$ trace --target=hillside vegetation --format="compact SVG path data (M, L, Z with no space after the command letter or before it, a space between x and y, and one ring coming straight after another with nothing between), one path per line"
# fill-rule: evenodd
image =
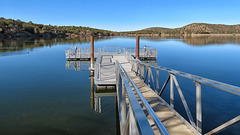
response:
M230 25L216 24L196 23L190 24L180 28L171 29L169 28L156 27L148 28L136 31L116 32L111 31L107 30L97 29L88 27L76 26L58 26L38 24L31 22L26 22L19 20L0 18L0 39L3 38L13 38L38 37L42 38L61 37L74 37L91 36L89 35L98 36L135 36L139 34L141 36L158 36L162 35L197 34L240 34L240 25Z
M107 36L115 34L111 31L99 29L92 28L79 26L57 26L49 25L37 24L30 21L31 22L24 22L20 20L16 20L10 19L0 18L0 38L3 37L7 38L26 37L42 37L46 38L55 37L70 37L68 36L74 37L90 35L99 36Z
M126 33L130 33L147 34L151 33L155 34L159 33L164 34L240 34L240 25L230 25L216 24L198 23L193 23L180 28L171 29L169 28L154 27L141 30L137 31L131 31Z

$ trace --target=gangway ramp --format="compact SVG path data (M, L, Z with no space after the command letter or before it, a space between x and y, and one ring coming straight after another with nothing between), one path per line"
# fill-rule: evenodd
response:
M148 64L140 60L155 60L158 54L157 49L149 48L139 48L138 41L136 47L137 49L133 48L107 47L94 49L92 41L91 43L91 56L89 48L83 48L75 50L72 49L66 50L66 56L71 66L72 60L91 60L91 77L94 74L95 83L98 88L107 86L115 87L117 91L117 100L121 134L148 134L146 135L155 134L187 134L205 134L209 135L218 133L240 122L240 115L236 116L232 119L208 131L204 131L202 124L202 85L210 86L210 87L240 96L240 87L235 86L213 80L175 70L157 65ZM182 91L177 77L191 80L195 85L196 95L195 102L195 111L189 108L186 100ZM188 118L183 118L174 108L174 94L178 94L181 100ZM160 78L159 71L167 73L168 75L160 90ZM169 104L161 98L161 95L164 91L169 90L170 100ZM164 89L169 85L171 89ZM93 66L94 60L96 58L95 66ZM191 112L194 112L195 117L194 118Z
M194 132L190 130L188 126L185 124L170 110L159 96L138 77L131 71L131 65L128 61L124 55L102 55L98 57L100 58L99 63L101 65L96 65L95 69L100 67L98 74L100 74L100 79L95 81L96 86L97 85L111 85L116 84L115 62L119 62L126 72L143 95L156 114L157 116L166 128L170 134L186 135L195 134ZM152 119L146 112L148 112L144 109L143 105L142 107L148 117L147 118L152 127L155 134L160 134ZM139 104L142 104L142 102L133 89L134 92L137 97Z

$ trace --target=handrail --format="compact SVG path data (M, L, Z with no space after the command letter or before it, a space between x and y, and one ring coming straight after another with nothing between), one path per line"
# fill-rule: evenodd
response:
M129 82L133 85L135 90L139 96L143 103L146 108L146 109L151 116L155 123L158 129L162 135L169 135L168 131L166 129L155 113L154 111L146 100L137 87L133 81L122 66L120 65L118 61L115 62L120 66L120 67L123 71Z
M235 86L228 84L216 81L202 77L198 76L183 72L179 71L164 67L160 66L154 66L143 62L138 59L135 59L135 60L144 65L148 67L149 67L160 70L165 71L171 74L177 75L182 77L190 79L190 80L198 82L210 86L226 91L240 96L240 87Z
M130 47L124 48L117 46L105 46L102 48L94 48L94 53L96 54L101 53L110 54L114 53L115 54L126 54L124 53L128 52L130 53L130 49L133 55L135 55L135 49ZM79 48L75 50L74 48L72 48L65 50L66 59L67 58L90 58L90 48ZM146 47L148 48L141 48L139 49L140 55L139 53L140 57L148 58L147 57L155 58L156 56L157 58L158 50L151 47Z
M118 104L120 124L120 130L122 135L129 134L138 134L149 135L153 135L154 133L142 109L142 108L138 102L137 98L136 98L128 81L126 77L119 64L118 62L116 65L116 84L117 92ZM125 102L127 97L129 104Z
M95 67L95 73L94 77L95 75L95 80L100 80L101 76L101 72L100 74L101 69L100 71L101 65L101 60L100 62L102 54L100 53L99 53L96 60Z
M119 53L117 54L121 53L122 49L120 46L104 46L103 48L103 52L107 54L110 53Z
M155 57L155 59L158 55L158 50L151 47L147 47L145 48L143 47L139 49L139 53L140 57L145 57L143 58L150 57ZM123 48L123 52L124 54L129 53L135 56L136 50L136 48L128 47L127 48Z
M189 122L184 119L181 120L192 128L191 127L195 128L199 133L202 133L202 111L201 90L201 85L204 84L209 86L215 88L234 94L240 96L240 87L239 87L224 83L213 80L198 76L179 71L168 68L161 66L154 66L143 62L138 59L135 59L131 54L131 53L126 52L125 55L127 59L130 63L132 67L131 70L138 76L150 87L151 83L153 86L154 91L160 95L160 97L162 93L166 87L169 81L170 81L170 104L169 109L174 108L174 83L175 85L178 93L180 97L184 107L187 115L189 119ZM176 76L178 76L192 80L195 84L196 90L196 121L195 123L191 113L178 82ZM211 133L215 133L227 128L234 124L240 122L239 115L232 120L229 120L229 121L210 131L208 132ZM169 75L163 85L161 91L159 88L159 71L163 71L168 73ZM153 75L152 68L156 70L156 81L154 76ZM183 117L178 114L178 117ZM145 73L145 69L146 67L146 71Z
M66 59L67 58L90 58L90 48L77 48L76 50L72 48L65 50ZM94 52L95 54L102 53L102 48L94 48Z

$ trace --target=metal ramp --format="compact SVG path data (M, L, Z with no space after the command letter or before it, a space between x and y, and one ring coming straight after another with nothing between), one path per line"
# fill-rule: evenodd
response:
M153 66L134 58L129 52L125 54L100 54L97 58L95 66L95 84L101 86L106 85L116 85L117 93L121 135L122 134L178 134L182 135L195 134L202 134L201 124L202 124L201 91L201 84L205 84L240 96L240 88L203 78L178 71L158 66ZM196 123L193 118L186 101L175 76L181 76L193 80L196 84ZM189 120L184 119L180 114L174 110L174 102L172 93L173 93L173 84L175 84L178 92L180 96L189 119ZM240 121L240 116L238 116L233 119L208 132L207 134L214 134L223 130ZM168 82L170 82L170 98L171 100L170 105L159 96L164 90ZM159 70L169 73L169 76L161 89L158 83L159 75ZM152 70L156 70L156 79L153 75ZM150 83L154 85L154 89L150 88Z
M94 72L94 80L97 87L108 86L115 87L117 91L117 100L121 134L166 134L188 135L189 134L202 134L202 100L201 93L202 85L206 85L221 90L240 96L240 88L238 87L201 77L194 75L171 69L156 65L151 65L134 58L134 48L126 48L115 47L111 48L95 49L95 56L96 60ZM195 118L189 108L179 84L176 76L185 78L190 80L195 84L196 96L196 105ZM215 134L239 122L240 122L240 114L232 119L209 131L205 131L207 135ZM85 50L78 51L66 50L66 57L70 60L81 59L86 60L90 60L90 52L83 53ZM188 117L185 120L174 108L174 89L176 88L175 93L178 93L181 101ZM141 59L155 59L157 56L157 50L152 49L147 50L143 49L139 54ZM170 84L170 102L169 104L160 97L168 84ZM159 81L160 75L159 70L168 74L165 83L160 87ZM68 62L66 68L71 68L73 64L78 68L78 64ZM97 105L101 106L100 102L97 102L100 98L95 101ZM96 96L97 97L103 96L101 94Z

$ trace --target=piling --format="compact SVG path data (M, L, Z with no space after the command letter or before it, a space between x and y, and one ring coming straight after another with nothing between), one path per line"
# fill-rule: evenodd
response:
M136 58L140 59L139 58L139 36L136 36Z

